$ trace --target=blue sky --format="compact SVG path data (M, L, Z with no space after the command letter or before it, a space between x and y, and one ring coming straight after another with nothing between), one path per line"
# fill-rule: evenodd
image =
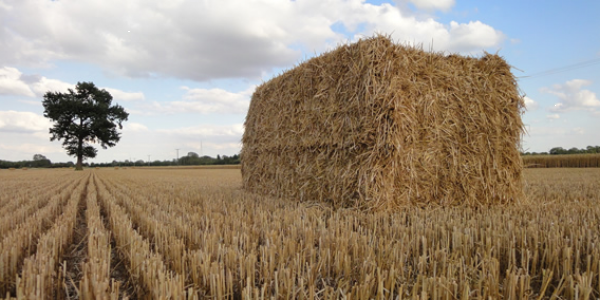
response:
M45 91L65 91L79 81L93 81L97 86L107 89L130 114L118 146L100 152L92 162L132 159L168 160L188 152L214 156L218 154L232 155L240 151L245 116L254 87L306 59L345 43L378 33L388 34L399 43L417 44L436 51L478 56L484 51L501 54L513 67L528 107L523 119L528 131L523 141L525 151L547 151L553 147L583 147L600 144L600 44L598 37L600 1L485 1L429 0L365 1L357 0L205 0L201 1L183 0L87 0L83 1L61 0L0 0L0 160L30 160L36 152L56 161L74 161L61 147L61 142L49 142L49 121L43 118L42 98Z

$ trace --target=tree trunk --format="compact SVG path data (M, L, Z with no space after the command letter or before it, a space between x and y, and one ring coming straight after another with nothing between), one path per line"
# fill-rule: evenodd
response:
M79 170L83 170L82 165L82 154L78 154L77 157L77 161L75 170L77 171Z
M75 170L78 171L79 171L83 170L82 166L83 150L83 143L82 138L79 138L78 142L77 161Z

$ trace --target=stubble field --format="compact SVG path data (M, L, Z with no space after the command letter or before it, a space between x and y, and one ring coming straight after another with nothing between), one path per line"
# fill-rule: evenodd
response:
M0 170L0 297L27 299L231 299L597 299L600 294L600 169L526 169L526 201L511 207L407 209L393 214L366 212L349 209L332 209L326 205L260 197L242 192L240 170L236 169L92 169L77 173L70 170Z

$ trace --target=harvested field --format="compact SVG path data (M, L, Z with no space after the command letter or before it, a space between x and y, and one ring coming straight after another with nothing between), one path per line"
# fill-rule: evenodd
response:
M29 170L25 172L0 171L0 294L9 298L33 299L226 299L597 299L600 295L600 169L528 169L524 171L526 198L517 205L472 208L467 206L410 208L390 213L335 208L323 202L268 198L243 191L240 169L123 169L102 168L75 172L68 170Z
M600 154L570 154L566 155L531 155L523 156L523 163L526 168L596 168L600 167Z

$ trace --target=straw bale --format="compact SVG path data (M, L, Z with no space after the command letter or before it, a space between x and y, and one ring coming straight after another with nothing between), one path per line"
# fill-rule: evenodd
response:
M421 49L395 44L385 36L377 36L343 46L304 62L259 86L253 95L245 123L241 161L244 188L251 192L270 196L294 198L300 201L326 201L338 206L355 206L371 209L391 209L408 205L463 205L474 206L515 202L522 196L522 162L518 150L523 130L521 118L524 103L507 62L497 55L486 54L478 58L427 52Z

